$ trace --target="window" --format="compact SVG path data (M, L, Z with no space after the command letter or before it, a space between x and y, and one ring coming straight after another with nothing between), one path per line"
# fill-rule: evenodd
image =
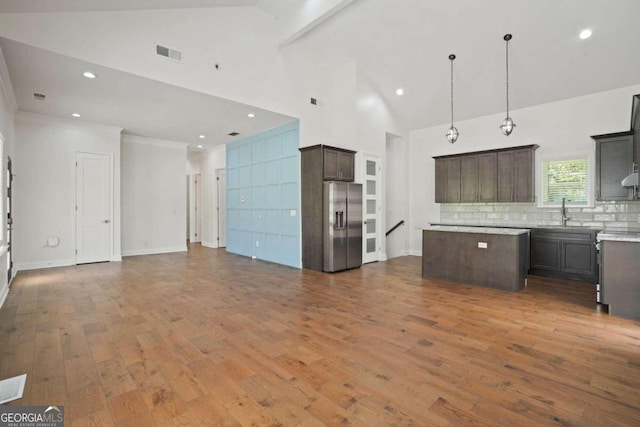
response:
M592 206L591 175L592 164L590 155L579 155L570 157L558 158L550 158L542 159L541 164L541 197L539 198L541 206L558 206L562 204L562 199L564 198L568 206Z

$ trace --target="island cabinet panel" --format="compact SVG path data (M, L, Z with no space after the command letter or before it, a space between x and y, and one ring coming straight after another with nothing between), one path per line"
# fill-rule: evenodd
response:
M461 202L474 202L478 201L478 176L479 172L478 163L478 155L468 155L466 156L462 156L460 160L461 174Z
M623 187L620 182L628 175L633 172L634 164L634 144L632 131L623 133L595 136L591 137L596 141L596 199L604 201L613 200L628 200L634 197L632 187Z
M456 232L423 230L423 253L422 276L452 282L477 285L511 291L517 291L523 289L526 285L526 271L528 252L528 232L510 235L467 232Z
M471 153L435 157L435 198L437 203L510 202L534 202L534 152L536 145L529 146L517 147Z
M588 229L564 228L537 228L531 230L531 251L530 274L548 276L593 283L597 283L598 275L596 241L597 231Z
M478 196L477 200L480 202L495 202L497 199L497 153L487 153L478 155Z

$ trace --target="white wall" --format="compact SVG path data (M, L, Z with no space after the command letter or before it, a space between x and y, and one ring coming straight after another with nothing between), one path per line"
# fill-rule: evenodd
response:
M399 227L391 234L386 238L386 250L387 258L391 258L406 255L408 254L408 194L407 186L408 182L407 153L407 140L388 134L387 138L385 163L386 167L385 179L386 209L385 216L386 228L381 231L385 232L402 220L406 223Z
M16 108L15 99L8 75L2 51L0 49L0 133L4 140L4 151L3 156L0 160L2 166L0 169L4 172L7 162L8 156L15 160L15 144L14 121L14 115ZM0 308L2 306L9 289L9 283L7 274L4 274L8 255L6 251L7 232L6 221L6 204L2 203L3 209L0 210L0 243ZM3 174L2 185L6 189L6 183Z
M205 152L195 151L187 151L187 175L193 175L201 173L202 167L202 163L205 156Z
M183 251L187 251L185 238L186 222L186 184L187 144L125 135L122 140L122 252L123 256Z
M107 153L113 155L114 165L114 195L113 217L114 243L111 260L120 260L120 233L121 229L120 210L120 129L106 126L66 120L20 112L16 114L15 135L16 145L14 186L15 190L14 231L15 264L18 270L56 266L71 265L75 263L75 228L76 152ZM45 243L50 236L57 236L60 240L58 247L46 247Z
M391 200L388 196L389 192L399 194L408 190L404 179L388 182L386 153L387 147L387 134L392 134L401 138L407 135L398 121L394 116L392 108L376 88L368 82L367 76L359 72L357 79L357 89L355 102L357 115L356 119L357 131L356 143L351 148L358 151L356 158L356 181L362 181L362 155L365 154L379 157L381 168L380 196L382 213L379 225L379 237L381 244L381 252L380 256L381 260L387 259L387 241L385 233L392 224L388 224L386 215L387 205Z
M202 236L201 245L212 248L218 248L218 242L217 215L216 208L217 198L216 171L219 169L224 169L226 164L226 145L207 152L203 159L202 166L201 207L202 205L201 217L202 225L201 232Z
M413 131L410 135L409 163L411 187L410 192L410 227L411 232L410 249L413 254L421 255L421 229L429 224L440 220L440 206L434 202L435 177L433 156L452 154L532 144L540 145L535 156L558 156L586 151L595 153L595 143L589 136L630 130L632 96L640 92L640 84L618 89L512 111L510 115L516 124L514 132L508 137L503 136L498 127L504 118L504 113L482 117L454 123L461 134L456 144L450 144L444 136L449 124Z

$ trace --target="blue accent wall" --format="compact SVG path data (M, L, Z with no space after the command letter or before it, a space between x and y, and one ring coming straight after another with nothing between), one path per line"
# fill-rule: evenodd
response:
M299 122L296 121L228 145L226 151L227 197L227 251L264 260L300 268L301 264L300 207L300 175Z

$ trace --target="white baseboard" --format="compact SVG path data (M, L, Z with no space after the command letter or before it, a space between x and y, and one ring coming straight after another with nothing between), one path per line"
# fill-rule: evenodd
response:
M8 294L9 289L9 285L7 283L0 291L0 308L2 308Z
M122 261L122 256L119 254L113 256L111 261L115 262L119 262Z
M202 241L201 244L203 246L209 248L217 249L218 247L218 242L214 243L206 241Z
M75 265L75 259L63 259L61 260L43 261L27 263L19 263L15 264L16 271L21 271L46 268L61 267Z
M122 256L132 256L147 255L168 253L179 252L187 252L187 246L185 245L183 246L170 247L160 248L148 248L142 249L122 250Z
M408 253L408 255L417 256L422 256L422 251L420 250L409 250Z

